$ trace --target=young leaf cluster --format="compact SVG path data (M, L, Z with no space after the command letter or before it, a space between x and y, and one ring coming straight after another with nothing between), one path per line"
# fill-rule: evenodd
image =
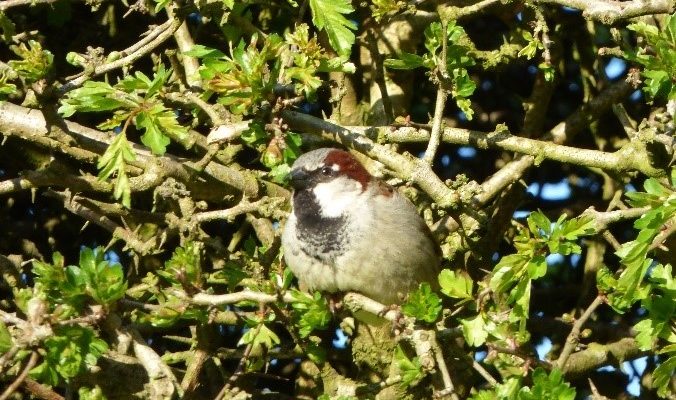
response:
M218 50L197 45L185 54L202 59L199 72L201 77L207 84L207 88L218 94L218 102L225 105L235 114L249 115L256 113L263 102L273 100L275 87L280 84L293 83L297 93L302 94L310 101L314 101L316 92L322 83L318 74L322 72L339 71L349 73L354 72L354 65L348 62L347 56L330 57L318 43L316 37L310 35L308 24L299 24L294 31L286 34L283 40L279 35L271 34L261 39L255 34L247 45L243 40L232 50L229 56Z
M645 79L643 89L648 95L650 99L657 99L676 100L676 84L673 78L676 74L676 13L665 17L662 29L641 21L628 25L628 28L644 38L648 46L640 46L635 49L627 49L624 54L627 59L644 67L642 74Z
M77 112L114 112L112 117L97 126L102 130L120 130L98 162L99 176L102 181L116 175L113 197L121 201L123 205L129 208L131 204L131 189L126 170L127 164L135 160L135 154L131 145L127 138L127 128L131 123L142 132L141 140L155 155L163 155L172 139L188 147L188 130L178 122L174 111L163 103L161 96L171 72L160 65L152 80L140 71L126 77L113 86L105 82L88 81L81 87L67 93L58 110L65 118Z
M251 345L253 350L253 351L260 352L263 350L270 350L275 346L280 344L280 340L277 334L265 325L266 319L261 317L258 317L254 319L245 319L246 324L249 328L242 336L237 344L238 346L245 345Z
M268 100L272 94L273 88L279 81L280 67L279 58L282 47L282 40L278 35L272 34L262 39L262 45L259 50L259 37L254 34L247 45L243 40L233 49L230 57L218 50L209 48L199 45L194 46L186 55L199 58L203 61L199 71L201 77L206 83L208 89L218 94L218 102L226 106L235 114L246 114L253 113L263 100Z
M418 288L410 293L406 302L401 307L402 312L406 315L428 323L432 323L436 321L442 308L441 300L437 294L433 292L429 283L425 282L420 284Z
M529 315L531 281L545 276L547 270L546 255L551 254L559 254L563 255L578 254L582 251L576 241L580 238L594 233L593 220L588 217L579 217L567 221L565 213L555 222L550 221L543 213L538 211L530 214L527 220L527 226L519 225L517 235L514 240L517 253L502 257L494 269L490 277L489 286L497 295L507 295L507 303L513 307L510 312L510 322L520 321L520 332L525 333L525 323Z
M295 301L290 304L293 310L293 318L299 331L300 336L304 338L308 337L315 329L325 329L330 321L332 317L326 298L320 292L315 292L312 296L306 293L294 289L291 293Z
M47 301L55 308L59 310L63 318L82 311L85 304L91 300L97 303L107 307L124 296L127 286L121 265L104 260L104 249L100 247L95 249L83 248L80 253L79 265L64 266L64 260L60 253L56 252L53 255L53 263L48 263L37 261L33 261L33 272L35 276L35 295L45 296Z
M676 322L676 284L671 265L656 265L651 271L648 284L650 293L641 301L641 305L647 312L647 317L634 325L633 329L637 332L636 339L640 349L647 351L659 348L663 343L667 343L657 352L668 357L657 366L653 373L653 386L656 387L660 396L666 396L670 382L676 368L676 334L675 330Z
M669 188L653 178L647 179L644 184L645 192L635 192L627 194L632 205L636 207L650 207L651 209L634 222L634 227L639 231L636 239L625 243L615 253L620 259L623 269L617 279L606 269L600 271L597 282L600 291L607 294L608 302L617 312L624 312L636 302L646 298L650 290L648 286L644 284L644 277L653 263L652 259L647 257L653 246L653 242L666 224L676 224L676 192L673 188L676 184L676 174L672 173L672 184Z
M532 386L523 386L519 378L510 378L490 390L482 390L470 398L473 400L530 400L543 399L574 400L576 395L575 389L570 387L568 383L563 380L563 376L560 370L555 369L548 373L542 368L536 368L532 375Z
M65 117L69 117L78 112L92 112L115 111L113 117L98 125L98 128L107 130L119 128L125 133L130 122L143 132L141 139L142 143L150 148L155 155L163 155L172 139L187 146L187 129L178 123L175 112L165 105L161 98L162 92L172 72L160 65L152 79L140 71L126 77L113 86L105 82L88 81L80 88L68 92L62 101L58 111Z
M393 359L397 366L400 372L401 378L400 386L406 388L414 386L418 383L425 377L425 373L417 356L410 360L400 346L396 346Z
M171 258L165 262L165 268L157 271L158 275L162 277L174 286L181 286L190 291L203 286L203 281L201 264L200 247L197 242L189 241L182 246L176 248Z
M16 83L20 81L24 85L29 85L47 76L53 64L53 56L51 52L43 48L39 42L30 39L27 43L23 42L17 45L11 45L10 49L19 59L11 60L6 64L0 62L0 101L4 100L12 95L17 94L17 88ZM5 33L8 32L6 26L6 22L11 23L3 13L0 13L0 25Z
M284 49L284 55L292 60L293 64L284 71L283 80L295 82L296 93L302 93L308 101L314 101L316 92L323 83L317 73L324 72L340 71L347 73L353 73L355 69L354 65L348 61L347 55L342 55L338 57L331 57L327 55L325 51L319 44L316 37L310 37L309 28L307 24L301 24L296 26L294 32L285 34L285 39L286 45Z
M108 350L108 344L103 340L96 337L92 329L75 325L55 328L54 335L44 340L44 349L43 362L30 371L30 376L34 379L56 387L62 380L67 382L81 373L91 366L95 366L99 357Z
M473 112L469 98L475 91L476 85L469 75L467 68L476 64L472 54L469 39L462 26L456 25L455 21L450 21L446 26L445 33L442 24L438 22L432 23L425 31L425 46L428 52L422 56L415 54L403 52L398 55L399 59L388 59L383 63L386 67L394 69L409 69L424 67L432 71L438 70L441 56L443 40L447 42L446 55L446 72L451 84L450 92L460 110L471 120L473 116Z

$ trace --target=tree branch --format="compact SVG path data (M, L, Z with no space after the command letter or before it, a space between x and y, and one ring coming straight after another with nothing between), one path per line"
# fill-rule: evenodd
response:
M567 362L570 356L575 349L579 342L579 337L582 327L589 318L599 306L605 302L605 298L599 294L581 316L574 323L570 333L567 338L563 349L560 354L559 358L557 359L556 364L559 369L564 370Z
M673 1L665 0L638 0L626 1L604 0L536 0L536 3L551 4L555 4L581 10L585 18L602 22L603 24L612 25L623 20L645 15L672 13L675 8Z
M444 128L442 138L443 142L447 143L472 146L482 150L493 149L499 149L529 155L539 159L547 159L560 162L593 168L599 168L607 171L624 172L635 170L652 177L662 177L667 173L663 170L653 167L649 162L650 158L644 149L637 148L630 143L626 145L621 149L613 153L562 145L551 142L513 135L507 131L501 130L490 132L477 131L458 128ZM378 135L385 140L398 143L431 141L432 137L427 130L405 127L392 130L388 127L375 128Z
M139 47L132 52L123 57L111 62L100 65L91 66L91 71L86 70L82 75L68 82L58 89L61 95L81 85L92 77L101 75L132 63L149 53L169 38L176 32L183 22L178 19L171 19L157 28L160 32L158 35L147 43Z
M649 353L648 351L643 351L638 348L638 344L634 338L623 338L616 342L605 344L592 343L584 350L571 354L563 371L566 376L571 379L610 363L617 365L624 361L633 359Z
M0 3L0 12L3 12L10 8L18 6L25 6L23 5L33 6L43 4L51 4L60 0L5 0Z
M7 388L0 396L0 400L7 400L16 390L24 381L27 377L30 371L37 363L39 355L36 351L33 351L28 362L21 372L17 377Z
M276 197L272 198L268 197L264 197L259 200L254 202L243 201L239 204L231 208L222 210L217 210L198 213L193 215L193 219L199 223L201 223L216 220L231 220L235 217L242 214L254 212L258 212L264 215L271 214L274 209L282 204L287 199Z

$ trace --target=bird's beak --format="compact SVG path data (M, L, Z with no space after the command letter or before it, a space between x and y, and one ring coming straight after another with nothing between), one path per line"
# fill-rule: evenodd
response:
M290 183L293 188L297 190L302 190L306 188L310 185L310 174L305 170L301 168L292 169L289 176L290 178Z

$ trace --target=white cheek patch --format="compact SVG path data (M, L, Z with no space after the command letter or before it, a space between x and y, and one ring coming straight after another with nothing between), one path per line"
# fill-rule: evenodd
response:
M324 218L336 218L342 216L347 209L356 202L362 191L362 185L354 180L341 177L328 182L320 183L313 188L313 192L317 201L321 208L321 213Z

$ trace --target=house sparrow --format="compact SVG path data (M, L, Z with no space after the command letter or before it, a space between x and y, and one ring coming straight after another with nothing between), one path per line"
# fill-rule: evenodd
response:
M441 253L428 228L411 202L390 185L370 175L362 165L348 152L333 148L322 148L302 155L293 164L290 175L293 188L292 209L282 236L285 260L300 282L301 287L333 293L355 291L384 304L400 304L403 297L422 282L428 282L436 288Z

